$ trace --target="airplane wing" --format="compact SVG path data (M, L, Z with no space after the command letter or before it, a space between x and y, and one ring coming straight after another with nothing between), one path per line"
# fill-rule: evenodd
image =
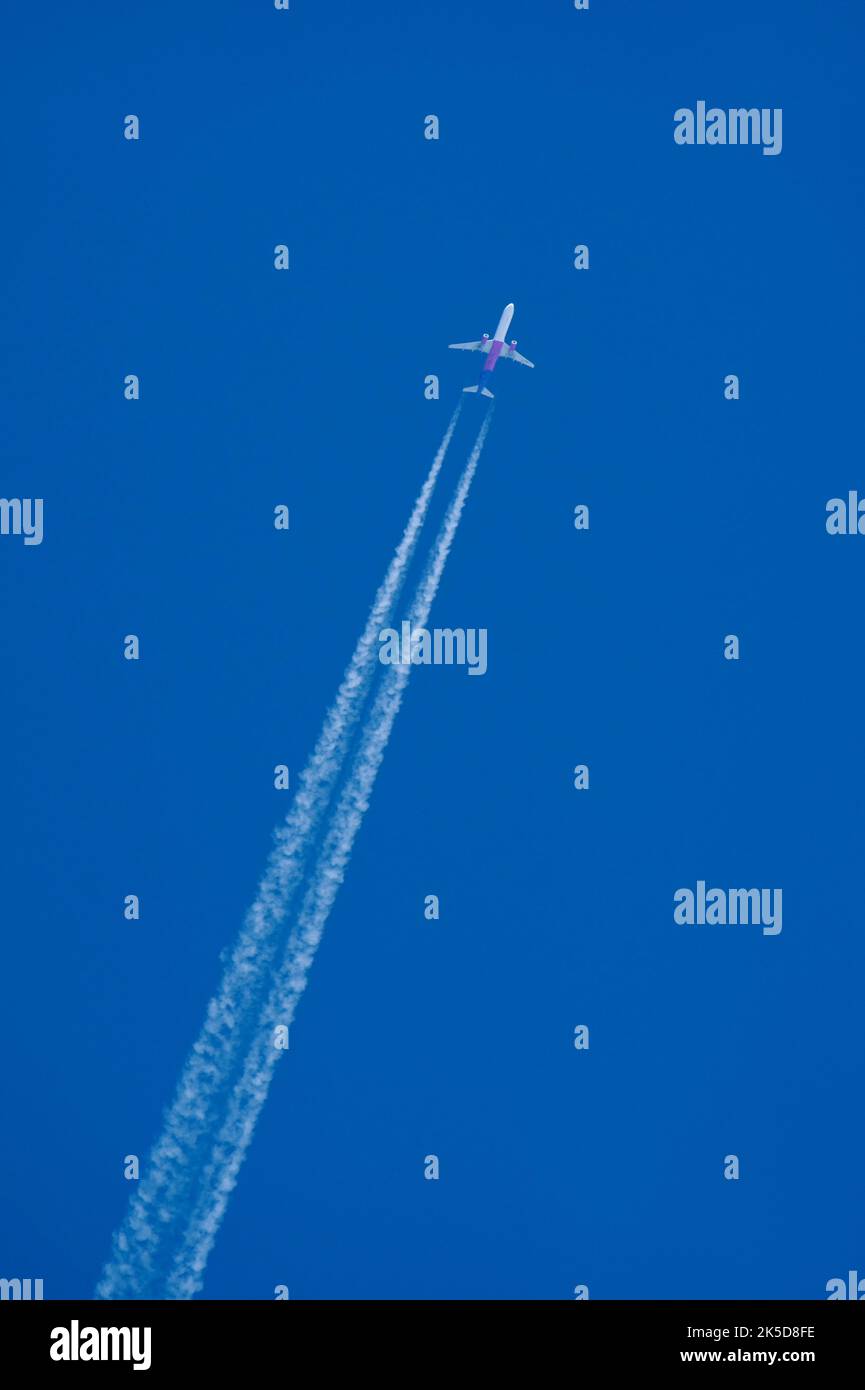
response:
M488 352L491 345L491 340L487 339L472 342L460 343L456 343L448 345L450 349L473 350L480 350L484 352Z
M529 367L534 367L535 364L516 351L513 347L508 346L502 350L501 355Z

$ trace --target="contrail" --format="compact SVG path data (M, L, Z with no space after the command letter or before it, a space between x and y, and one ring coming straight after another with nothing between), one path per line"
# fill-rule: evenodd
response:
M291 1024L299 997L305 989L313 958L346 870L411 672L411 665L389 667L364 728L359 748L333 815L296 923L289 940L241 1076L235 1086L202 1179L201 1190L176 1255L164 1296L170 1299L191 1299L202 1285L205 1266L261 1112L281 1050L274 1045L274 1028ZM490 406L447 512L413 601L410 621L413 629L425 626L459 523L492 417Z
M121 1228L115 1233L112 1252L96 1291L97 1298L143 1297L166 1263L165 1244L172 1241L178 1209L188 1198L203 1144L218 1118L214 1111L243 1058L281 940L286 911L302 874L306 856L330 800L350 745L350 735L362 712L377 665L375 652L381 627L386 626L401 591L463 403L458 402L385 576L377 592L366 623L299 783L290 811L276 834L266 869L224 971L218 992L209 1002L204 1025L185 1064L161 1132L149 1156L146 1175L138 1185Z

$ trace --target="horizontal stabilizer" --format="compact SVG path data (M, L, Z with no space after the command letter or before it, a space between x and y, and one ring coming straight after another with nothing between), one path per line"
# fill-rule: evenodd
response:
M493 399L493 393L485 387L481 388L477 386L471 386L463 388L463 393L478 393L480 389L480 394Z

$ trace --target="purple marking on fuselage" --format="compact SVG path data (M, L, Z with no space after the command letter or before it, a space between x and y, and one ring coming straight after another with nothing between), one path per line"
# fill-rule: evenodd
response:
M494 341L490 348L482 371L485 372L491 372L494 368L497 360L504 346L503 341Z

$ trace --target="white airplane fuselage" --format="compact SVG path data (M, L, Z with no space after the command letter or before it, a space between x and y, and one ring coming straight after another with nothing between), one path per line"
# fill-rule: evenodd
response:
M480 383L485 384L485 374L493 371L506 340L506 335L514 313L514 303L507 304L502 313L481 372Z
M489 390L487 383L501 356L530 367L535 365L516 351L516 339L509 343L505 339L514 314L514 303L509 303L504 308L492 339L487 333L478 341L449 344L449 347L463 350L480 351L486 355L477 386L463 388L467 393L478 393L491 398L493 393Z

